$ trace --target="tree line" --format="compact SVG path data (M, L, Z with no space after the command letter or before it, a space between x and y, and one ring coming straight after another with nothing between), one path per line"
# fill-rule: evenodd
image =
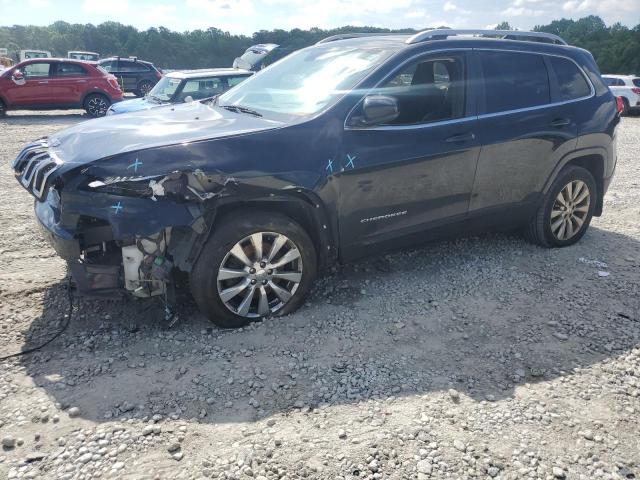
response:
M271 59L283 56L294 50L308 46L330 35L353 32L412 33L416 31L412 29L391 30L382 28L346 26L329 30L317 28L308 30L294 29L289 31L280 29L258 31L251 36L231 34L217 28L179 32L163 27L141 30L116 22L105 22L98 25L88 24L72 24L62 21L58 21L48 26L0 26L0 48L7 48L14 60L21 49L38 49L51 51L54 56L66 56L67 51L78 50L98 52L102 57L114 55L133 56L150 61L162 68L183 69L188 68L227 67L253 43L278 43L281 47ZM589 16L576 20L556 20L547 25L536 26L534 30L557 34L566 40L569 44L584 48L592 52L603 73L640 74L640 23L631 29L619 23L608 26L599 16ZM508 22L502 22L497 28L510 29Z

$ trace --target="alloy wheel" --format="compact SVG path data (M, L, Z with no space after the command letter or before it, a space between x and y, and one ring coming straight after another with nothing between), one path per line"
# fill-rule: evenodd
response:
M580 180L574 180L566 184L556 197L554 204L552 208L550 221L551 227L551 231L558 240L567 241L576 235L581 229L588 216L591 199L591 195L588 187L586 183Z
M147 82L143 82L140 86L140 93L141 93L143 97L148 95L154 86Z
M109 104L101 97L95 97L90 99L87 105L87 109L91 116L100 116L105 115L108 108L109 108Z
M300 285L303 270L302 257L298 247L285 235L273 232L258 232L248 236L237 242L225 256L219 268L217 276L217 288L219 297L227 308L234 313L243 317L256 318L267 316L281 309L294 295Z

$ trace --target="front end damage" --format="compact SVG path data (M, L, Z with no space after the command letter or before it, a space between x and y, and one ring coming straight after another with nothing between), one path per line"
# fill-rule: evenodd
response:
M165 175L104 175L91 167L73 168L51 154L48 142L44 139L26 146L13 163L16 177L29 192L43 192L35 197L35 212L43 235L61 257L66 260L79 293L89 296L112 297L128 293L137 297L166 296L172 285L175 271L189 272L215 216L217 201L229 195L229 189L237 184L234 179L221 174L208 175L197 169L190 171L174 171ZM53 158L56 162L54 168L42 167ZM56 173L45 177L40 173L43 168Z
M26 146L13 163L15 175L25 188L35 196L35 211L42 233L60 256L67 261L79 295L111 298L127 294L137 297L163 296L171 304L175 280L182 273L190 273L221 211L258 202L265 208L296 204L298 208L287 212L313 231L322 254L319 259L323 266L335 261L336 250L331 247L330 229L322 203L310 190L299 187L287 177L267 176L253 168L248 174L235 177L212 167L207 156L195 148L169 151L163 148L129 152L87 163L68 161L45 138ZM288 177L304 180L303 175L294 173Z
M12 163L16 178L35 199L35 212L43 234L61 257L67 261L79 293L90 296L111 297L127 293L136 297L171 296L175 279L191 272L217 219L236 208L259 207L263 209L277 209L307 228L316 243L320 263L330 265L338 256L335 246L336 218L326 215L327 198L321 198L315 187L325 181L322 171L311 167L307 141L300 141L307 130L317 132L316 128L302 124L286 129L283 122L230 111L194 102L190 104L86 121L26 145ZM328 199L336 197L330 187ZM331 143L318 141L311 144L326 145Z

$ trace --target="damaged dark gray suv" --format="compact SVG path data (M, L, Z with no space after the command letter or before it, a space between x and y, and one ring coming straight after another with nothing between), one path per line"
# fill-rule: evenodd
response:
M411 35L341 35L292 54L215 99L87 121L25 146L12 164L18 179L36 198L35 211L43 231L60 256L66 259L81 294L109 296L125 292L138 297L168 295L179 272L188 272L192 293L202 311L219 326L236 327L266 316L290 313L302 304L317 273L333 263L430 240L445 234L491 228L521 228L530 240L545 247L569 246L582 238L593 216L602 214L603 199L616 165L615 135L618 118L615 99L602 80L592 56L552 35L532 32L433 30Z

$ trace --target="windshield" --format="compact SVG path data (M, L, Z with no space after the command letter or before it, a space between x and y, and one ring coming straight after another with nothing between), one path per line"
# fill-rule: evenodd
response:
M273 112L298 116L312 115L333 104L343 95L351 89L370 72L395 52L393 48L330 47L322 46L298 51L260 72L226 93L219 97L219 106L236 105L262 112Z
M180 84L182 80L165 76L160 79L150 92L149 95L151 97L163 101L168 101L172 98Z

